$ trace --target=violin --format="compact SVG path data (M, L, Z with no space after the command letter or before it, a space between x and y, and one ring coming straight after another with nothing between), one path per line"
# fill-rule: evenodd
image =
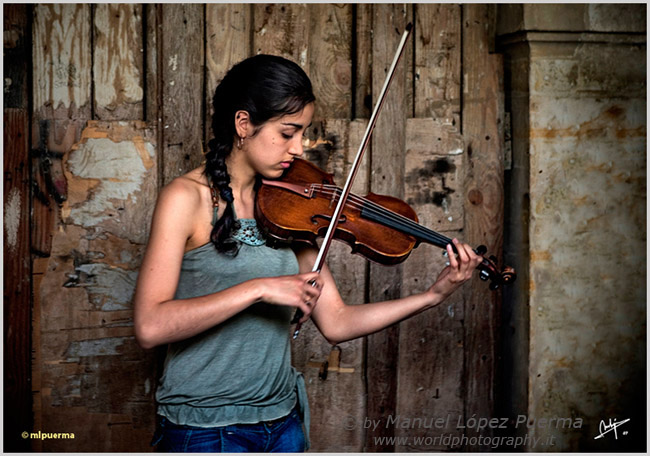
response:
M333 212L343 192L335 185L333 175L325 172L310 162L302 159L295 159L290 168L286 170L281 178L274 180L263 179L256 198L255 215L259 225L265 233L268 245L278 245L296 242L307 243L317 247L316 239L324 236L332 221ZM445 249L449 243L456 250L449 238L418 223L418 216L410 205L395 197L370 193L363 197L350 193L345 202L334 231L333 237L351 246L352 251L376 263L390 265L401 263L408 257L413 249L423 242ZM500 271L496 264L497 260L494 256L484 257L487 250L485 246L479 246L473 251L484 258L478 267L480 278L485 281L490 280L490 289L497 290L501 285L514 282L516 274L513 268L505 267Z
M306 161L297 159L279 180L263 180L256 197L255 216L271 243L303 241L317 246L316 237L324 236L312 272L320 272L330 245L334 238L348 243L354 251L373 261L384 264L397 264L406 259L414 247L425 241L445 249L449 243L458 254L450 239L417 223L417 216L410 206L397 198L369 193L363 198L350 193L351 187L386 97L387 92L413 27L410 22L406 27L374 109L344 187L340 189L334 184L333 177ZM490 288L496 290L503 284L513 282L516 277L514 269L507 267L499 272L494 255L486 259L483 255L488 251L484 246L480 246L474 251L484 258L478 267L481 280L491 280ZM298 308L292 322L297 324L293 339L299 335L302 312Z

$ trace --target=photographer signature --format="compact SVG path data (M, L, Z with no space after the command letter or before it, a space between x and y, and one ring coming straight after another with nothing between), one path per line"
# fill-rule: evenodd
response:
M600 434L593 439L598 439L604 437L608 432L614 431L615 439L618 439L618 434L616 429L620 426L630 421L630 419L626 419L622 421L617 422L615 418L613 423L611 417L607 424L604 419L600 421L599 428ZM627 430L622 434L627 436Z

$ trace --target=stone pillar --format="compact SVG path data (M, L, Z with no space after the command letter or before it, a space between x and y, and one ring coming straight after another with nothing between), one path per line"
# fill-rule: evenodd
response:
M519 275L517 285L505 293L502 340L501 416L511 416L511 428L527 439L524 449L532 451L641 451L645 449L646 272L646 6L642 4L526 4L499 6L497 17L497 51L505 55L506 110L511 116L512 165L506 176L506 263L515 265ZM625 424L597 439L606 424L628 420Z

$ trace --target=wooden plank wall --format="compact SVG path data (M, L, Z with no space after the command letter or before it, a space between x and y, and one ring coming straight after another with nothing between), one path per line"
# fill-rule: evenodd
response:
M503 64L501 55L489 55L490 41L487 30L490 25L494 6L477 4L475 8L465 8L463 18L463 76L464 80L462 117L463 133L466 143L465 165L466 177L464 183L465 237L475 245L483 244L492 252L502 252L503 228L504 124ZM497 361L497 330L500 320L500 293L485 292L484 284L477 281L465 288L465 370L463 383L466 389L465 416L486 416L494 410L495 372ZM481 435L488 437L494 433L494 429L484 430L468 429L466 435L470 437ZM467 450L478 451L479 447L470 445Z
M445 234L485 244L498 254L502 195L499 158L501 144L500 61L487 53L489 5L382 4L242 4L74 5L21 6L33 38L31 112L31 175L33 182L31 245L34 283L32 388L35 431L75 432L75 440L30 441L37 451L149 451L158 351L141 351L133 340L130 297L146 238L151 210L160 186L201 164L205 142L210 138L211 97L218 82L233 64L255 53L275 53L295 60L310 74L318 100L314 121L308 132L306 156L343 183L405 24L413 21L415 28L353 191L386 193L406 199L417 211L423 224ZM494 296L487 298L485 285L477 281L442 306L367 338L341 344L334 352L311 324L307 324L293 348L294 364L306 377L312 409L312 448L316 451L437 451L451 448L431 440L415 444L413 437L434 437L443 433L462 434L457 428L438 430L395 425L395 417L421 418L491 416L497 315ZM401 267L382 267L350 255L348 246L335 245L328 259L344 299L351 304L398 297L427 289L444 263L439 249L422 244ZM342 370L330 370L325 381L318 376L323 361L339 357ZM374 420L381 424L372 430L363 425ZM378 438L404 437L400 442Z
M33 10L33 147L35 151L33 173L44 197L34 199L33 234L34 270L34 361L33 365L34 431L69 433L75 437L48 440L30 439L35 451L145 451L154 421L152 399L155 375L153 354L141 351L133 338L131 298L158 187L156 151L156 125L144 124L144 35L141 5L59 5L36 5Z
M4 138L3 142L4 158L3 208L4 212L3 246L4 262L3 274L4 368L4 450L10 452L29 451L29 442L20 438L20 434L33 426L30 407L26 405L31 403L30 379L31 343L30 339L31 317L31 265L29 247L30 182L29 147L29 73L30 65L28 57L31 46L29 10L18 5L3 5L4 35Z

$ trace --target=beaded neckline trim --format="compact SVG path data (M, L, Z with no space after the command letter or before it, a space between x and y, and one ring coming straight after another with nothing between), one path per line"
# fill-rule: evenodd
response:
M232 238L249 245L254 246L260 246L265 244L265 241L256 223L255 219L239 219L237 222L239 226L232 234Z

